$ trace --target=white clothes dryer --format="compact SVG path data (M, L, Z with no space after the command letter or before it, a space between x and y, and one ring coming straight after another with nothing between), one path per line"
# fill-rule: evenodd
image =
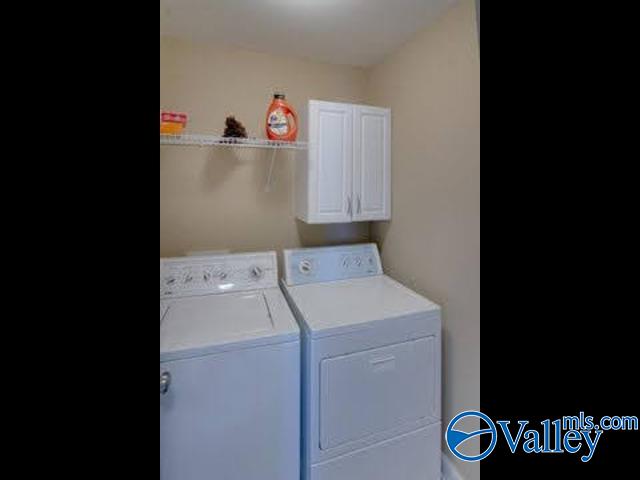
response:
M439 306L383 274L376 244L359 245L289 250L284 251L285 277L280 284L302 330L302 480L440 480L441 394L441 319Z

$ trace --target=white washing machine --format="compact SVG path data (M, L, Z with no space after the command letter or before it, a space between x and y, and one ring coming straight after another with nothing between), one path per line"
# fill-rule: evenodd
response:
M160 259L160 480L299 480L300 396L300 342L299 329L279 288L275 252L219 256Z
M302 330L302 480L440 480L441 422L441 319L439 306L384 275L376 244L359 245L291 250L284 251L285 276L281 285Z

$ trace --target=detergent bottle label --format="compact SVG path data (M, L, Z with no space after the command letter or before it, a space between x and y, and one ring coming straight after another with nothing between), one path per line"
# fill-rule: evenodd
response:
M268 119L268 127L270 131L276 135L282 136L287 134L289 130L289 126L287 117L282 109L278 108L270 112Z

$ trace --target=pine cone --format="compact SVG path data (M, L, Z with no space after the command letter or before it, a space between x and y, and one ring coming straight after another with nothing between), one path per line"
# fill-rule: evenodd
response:
M225 122L226 126L223 136L224 137L247 138L246 130L242 123L236 120L234 116L227 117Z

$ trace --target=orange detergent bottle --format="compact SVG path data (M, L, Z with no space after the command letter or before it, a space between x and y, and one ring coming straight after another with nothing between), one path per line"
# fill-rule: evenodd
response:
M298 124L298 120L297 115L293 108L285 101L285 94L275 93L274 98L267 112L266 127L266 132L267 136L270 140L289 141L295 141L297 136Z

